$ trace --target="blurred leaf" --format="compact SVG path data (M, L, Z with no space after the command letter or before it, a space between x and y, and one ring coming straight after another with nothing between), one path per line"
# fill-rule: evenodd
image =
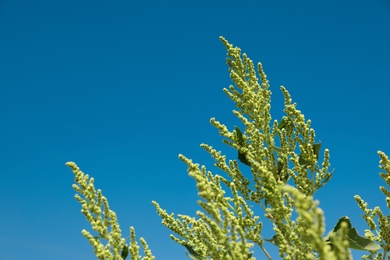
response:
M276 146L271 144L270 147L278 154L284 151L282 148Z
M303 158L302 154L300 154L299 157L299 164L303 166L306 166L308 163L308 161Z
M288 123L292 123L293 125L292 119L289 117L283 116L282 120L279 122L278 127L280 129L284 129L287 125Z
M318 161L321 146L321 142L313 144L313 151L316 156L316 157Z
M317 142L319 143L314 143L312 146L313 152L315 155L317 160L318 160L321 146L321 142ZM302 152L299 157L299 164L303 166L305 166L309 164L309 162L302 156Z
M240 131L239 127L235 126L235 130L239 145L242 146L244 146L245 141L241 129ZM248 166L251 166L246 158L245 154L241 153L238 150L238 158L240 162Z
M129 250L127 245L124 245L123 249L122 250L121 255L122 259L126 259L127 255L128 257Z
M288 179L289 179L289 175L288 174L282 175L282 171L284 167L284 164L278 160L277 164L278 172L278 178L285 183L287 183Z
M251 166L249 162L246 158L245 154L238 152L238 158L240 162L248 166Z
M198 257L199 255L193 248L188 245L184 245L191 255L195 257ZM195 259L193 257L189 256L191 259Z
M278 128L281 129L282 129L286 126L287 122L287 117L283 117L281 121L279 123Z
M275 236L271 237L271 239L262 238L264 239L264 240L273 244L277 246L279 245L279 244L278 240L277 235L273 235Z
M326 173L329 175L326 175L326 177L322 179L323 180L319 183L318 188L320 188L324 186L331 178L333 174L333 171L329 173Z
M237 137L241 146L242 144L243 146L244 140L242 132L239 127L235 126L235 129Z

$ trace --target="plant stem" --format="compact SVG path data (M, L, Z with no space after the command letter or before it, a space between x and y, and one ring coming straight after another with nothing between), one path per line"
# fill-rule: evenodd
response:
M262 244L258 244L269 260L272 260L272 258L263 246Z

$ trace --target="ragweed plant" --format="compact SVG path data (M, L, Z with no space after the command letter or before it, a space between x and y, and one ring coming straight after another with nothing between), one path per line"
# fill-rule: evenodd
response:
M315 140L315 131L310 127L311 121L306 119L293 102L287 90L281 87L285 99L284 106L285 115L279 120L274 120L271 116L271 94L269 83L260 62L257 66L258 74L253 63L239 48L233 46L221 37L228 53L227 62L231 78L235 85L223 90L238 108L232 112L240 119L242 125L230 129L212 117L211 123L223 138L223 142L237 151L239 160L228 160L221 152L206 144L200 144L215 160L215 166L223 173L215 174L184 156L179 154L179 158L187 164L189 175L196 180L201 199L198 203L204 210L197 212L197 218L181 215L176 218L168 214L154 201L159 214L163 219L163 224L174 231L178 235L171 238L189 249L193 259L251 259L254 244L260 247L267 258L272 259L264 246L265 241L261 233L266 220L272 225L276 235L270 240L279 247L279 256L285 259L313 259L319 256L324 259L333 259L327 242L323 237L324 229L324 218L322 212L312 198L313 194L329 181L332 174L329 170L329 152L326 148L323 155L323 162L319 163L320 148L321 144ZM265 210L265 217L255 214L252 210L253 205ZM342 256L334 259L347 259L348 252L344 252ZM242 168L250 166L250 175ZM293 218L295 207L298 218ZM342 238L334 243L345 243ZM293 185L286 188L286 184Z
M284 116L275 120L271 115L271 93L269 84L261 63L256 65L239 49L220 37L227 50L227 63L231 78L234 84L223 90L238 108L232 112L241 122L239 126L227 126L213 118L210 121L222 137L222 142L237 152L237 158L228 159L226 155L207 144L200 145L214 160L216 173L180 154L179 158L187 165L189 174L196 182L201 210L197 211L196 216L168 213L155 200L153 203L162 219L162 224L175 232L170 236L174 241L186 248L188 258L202 260L209 259L244 260L255 259L253 251L260 249L266 259L273 259L266 247L271 243L277 246L280 258L295 260L307 259L340 260L352 259L349 248L371 251L367 259L384 259L389 249L390 233L388 222L390 217L384 215L378 207L370 211L362 199L356 197L371 231L366 231L366 237L360 237L347 217L342 217L330 233L325 237L325 216L312 196L331 179L329 149L324 149L321 155L321 142L317 141L311 123L296 106L286 88L280 87L284 97ZM91 224L96 236L83 229L83 235L87 237L99 259L125 259L128 255L132 259L141 259L133 228L130 229L130 244L123 238L115 213L109 208L107 200L100 191L95 191L93 179L81 172L74 163L68 163L76 177L75 190L81 195L76 195L76 199L82 204L82 212ZM390 180L390 165L386 156L381 152L381 166L387 173L381 175L389 186ZM262 232L265 225L271 226L275 234L270 238L264 238ZM145 259L154 259L145 241L141 238L141 243L144 249ZM382 192L387 196L386 201L390 205L390 191L381 187ZM373 219L376 215L379 220L379 228ZM384 253L377 253L383 247Z
M368 203L363 200L360 196L356 195L355 199L360 207L364 213L362 216L367 223L369 229L365 230L365 237L371 240L379 243L384 252L378 252L374 250L370 250L370 255L364 256L363 259L373 259L378 260L383 259L390 259L390 255L386 255L390 252L390 214L385 215L378 205L373 209L368 209ZM390 186L390 161L386 154L380 151L378 153L380 157L380 168L385 172L381 172L380 175L387 185ZM382 191L386 198L387 208L390 209L390 191L383 186L380 186L380 190Z
M81 203L82 207L81 211L91 225L96 235L95 236L85 229L82 230L82 234L87 238L94 249L94 252L98 260L113 260L126 259L130 252L131 259L153 260L154 258L146 242L143 238L139 238L144 251L145 256L141 258L139 254L139 249L140 247L137 242L134 228L130 226L130 243L126 245L126 239L122 238L121 231L115 212L110 209L107 199L102 194L101 190L96 190L94 186L94 178L90 177L82 172L75 163L69 161L66 165L70 167L75 176L75 183L73 187L76 192L75 199Z

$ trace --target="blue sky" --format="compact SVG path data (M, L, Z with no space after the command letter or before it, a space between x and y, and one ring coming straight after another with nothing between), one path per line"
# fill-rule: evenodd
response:
M261 61L270 82L273 95L272 111L277 119L281 116L283 100L279 88L282 84L289 90L299 109L310 119L323 146L330 149L334 178L317 195L325 212L327 228L331 229L339 217L348 215L362 233L365 226L353 196L359 194L373 206L381 205L386 213L384 198L378 189L382 183L378 175L378 149L390 154L389 126L390 64L390 1L337 0L323 1L229 1L176 1L82 0L52 1L0 0L0 161L1 165L0 200L2 230L0 234L0 260L27 259L95 259L92 249L79 231L90 226L80 212L80 206L73 197L73 174L64 164L68 161L75 161L83 171L95 177L95 183L109 199L111 208L117 212L123 234L128 235L128 226L135 226L138 236L143 236L158 259L187 259L183 248L169 239L170 231L161 225L151 201L156 200L170 212L195 215L197 195L194 181L187 176L186 167L176 156L181 153L212 168L212 160L198 145L204 142L219 148L232 155L230 148L223 146L216 130L209 123L210 117L215 117L232 129L237 122L231 112L234 106L221 90L230 84L225 58L226 52L218 37L222 35L245 52L256 62Z

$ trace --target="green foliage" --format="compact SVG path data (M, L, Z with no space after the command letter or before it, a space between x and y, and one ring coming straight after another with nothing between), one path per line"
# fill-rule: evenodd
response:
M271 118L271 93L269 84L261 63L257 63L257 73L254 64L239 48L233 46L221 37L222 42L227 50L227 60L230 76L234 84L223 90L236 105L237 109L232 112L241 122L241 126L236 126L232 129L213 118L209 120L223 138L222 142L237 151L237 158L228 159L223 153L206 144L200 146L213 157L218 174L214 173L183 155L178 157L187 165L189 176L195 179L200 199L198 203L201 208L194 217L180 214L168 213L155 200L153 203L162 219L162 224L172 230L171 239L184 247L189 258L202 260L209 259L246 260L255 259L253 252L259 248L267 259L272 259L266 248L271 243L277 245L280 257L284 259L343 259L351 259L350 248L369 251L370 255L364 259L386 259L386 255L390 248L390 216L383 214L378 206L372 211L360 197L355 197L370 229L365 231L365 237L360 236L347 217L342 217L330 233L325 237L325 219L323 211L318 207L318 201L313 200L313 195L330 180L333 172L329 171L330 157L328 149L324 149L321 155L321 142L316 141L315 131L311 127L311 121L306 119L291 98L286 88L280 87L284 97L284 116L279 120ZM128 245L122 236L115 213L109 209L108 202L99 189L96 193L93 183L93 179L81 172L74 163L68 163L76 177L74 188L83 198L77 194L76 198L82 205L82 211L98 236L92 236L87 230L82 232L90 242L98 259L124 259L128 256L132 259L141 259L137 242L134 229L130 228L130 241ZM390 186L390 163L385 153L379 152L381 158L382 178ZM270 239L266 239L262 235L264 225L270 225L276 234ZM155 259L142 237L141 242L145 255L142 259ZM388 207L390 207L390 190L380 187L386 198Z
M261 67L258 63L259 81L252 61L221 37L221 39L228 51L228 63L230 75L236 87L231 86L223 91L235 102L238 109L232 112L242 121L242 129L237 126L231 131L224 125L212 118L210 123L217 128L225 144L237 150L239 161L252 169L249 176L241 170L240 165L236 160L227 160L221 152L206 144L201 145L215 160L215 165L224 175L214 174L182 155L178 157L188 165L188 174L196 180L201 199L198 203L204 211L197 213L198 219L179 215L177 219L170 215L164 214L159 205L155 204L164 224L178 235L171 238L183 245L191 245L201 259L247 259L251 253L250 249L255 244L261 248L266 256L270 257L264 246L265 241L261 235L263 224L267 221L273 226L278 242L280 256L286 259L302 258L307 259L316 257L326 243L322 237L324 230L323 217L310 197L329 180L331 174L328 170L330 165L328 149L324 153L324 160L320 166L318 162L320 146L315 140L315 132L310 126L310 120L305 120L304 115L297 109L286 89L282 87L285 100L285 114L280 123L272 118L270 112L271 93L267 78ZM316 244L305 243L300 234L304 235L314 226L306 224L314 221L317 225L312 236L323 241ZM248 203L258 206L265 211L265 218L254 213ZM294 207L305 206L304 210L296 212L301 214L297 219L293 219ZM286 191L284 185L289 179L295 190ZM240 244L241 251L236 249L235 244ZM298 202L292 194L303 200ZM197 228L202 232L191 232Z
M333 235L335 236L339 236L342 228L342 224L345 223L345 227L347 230L347 235L348 239L349 247L350 248L358 250L372 251L376 251L381 249L381 247L377 244L371 240L363 237L359 235L356 229L352 225L348 217L341 217L333 229L328 237L328 241L329 241L329 237Z
M385 215L382 211L378 205L373 209L369 209L367 204L360 196L356 195L355 199L360 207L364 213L362 216L368 225L369 229L365 230L365 237L373 241L377 241L384 252L371 251L369 255L365 256L364 259L373 259L377 260L382 259L386 259L386 255L390 250L390 215ZM380 151L379 150L378 154L380 158L380 167L384 172L380 172L380 177L384 180L388 187L390 184L390 162L386 154ZM386 198L387 208L390 208L390 191L383 186L380 186L380 190L382 191ZM389 255L387 259L390 259Z

